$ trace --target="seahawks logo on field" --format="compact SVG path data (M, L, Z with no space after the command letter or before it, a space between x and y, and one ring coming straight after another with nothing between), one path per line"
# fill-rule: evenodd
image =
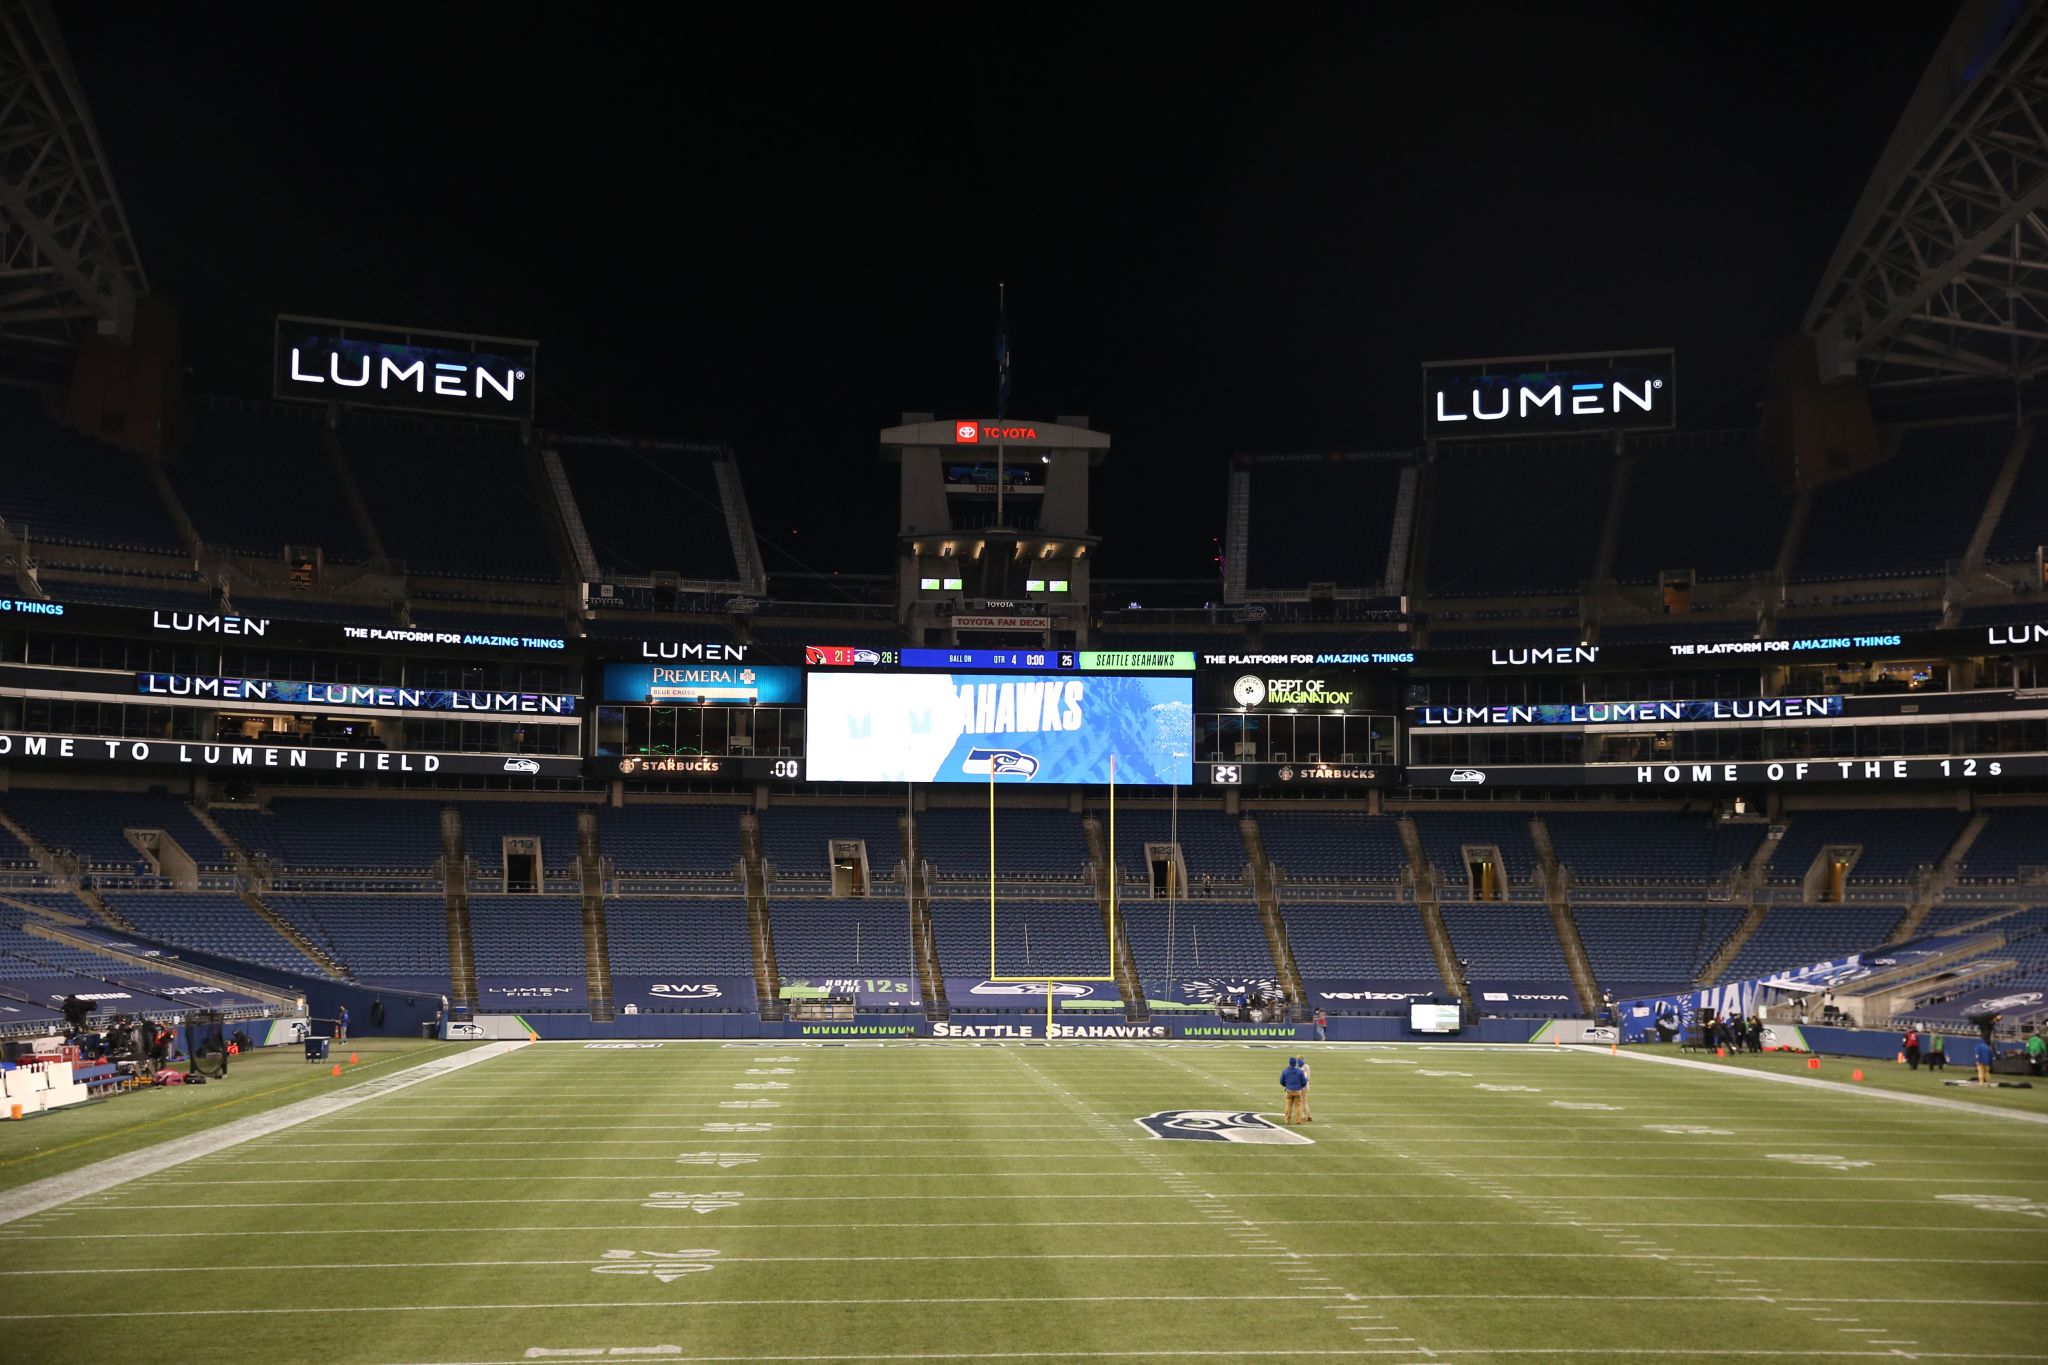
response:
M1258 1113L1247 1111L1189 1109L1160 1111L1134 1120L1154 1138L1270 1145L1310 1145L1314 1140L1298 1132L1274 1124Z
M1034 756L1019 750L996 748L971 748L962 762L962 771L967 774L996 777L1013 776L1029 780L1035 777L1040 765Z

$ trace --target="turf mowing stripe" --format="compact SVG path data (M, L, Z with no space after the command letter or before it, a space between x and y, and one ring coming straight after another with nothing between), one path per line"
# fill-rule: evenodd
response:
M2048 1224L1991 1227L1861 1224L1773 1223L1620 1223L1566 1219L1533 1223L1528 1220L1462 1220L1433 1218L1429 1219L1299 1219L1254 1223L1259 1227L1305 1228L1324 1227L1529 1227L1597 1231L1605 1227L1682 1228L1688 1230L1779 1230L1809 1232L1912 1232L1917 1234L1981 1236L1988 1234L2048 1236ZM670 1229L669 1221L620 1224L463 1225L458 1227L298 1228L99 1233L14 1233L11 1241L130 1240L160 1238L398 1235L457 1231L465 1233L588 1231L648 1232ZM862 1233L879 1229L1156 1228L1211 1226L1215 1218L1141 1220L903 1222L755 1223L719 1222L715 1231L837 1230ZM1232 1233L1251 1246L1276 1247L1280 1244L1241 1231Z
M1414 1348L1401 1350L1373 1349L1312 1348L1279 1350L1251 1349L1228 1350L1094 1351L1036 1350L1028 1352L863 1353L853 1354L662 1356L681 1365L715 1365L722 1362L816 1363L850 1361L1080 1360L1106 1359L1141 1360L1263 1358L1374 1358L1392 1356L1413 1357L1421 1352ZM1922 1360L2045 1361L2048 1355L2003 1353L1777 1350L1658 1349L1648 1352L1639 1347L1487 1348L1435 1348L1427 1353L1430 1358L1446 1356L1477 1356L1637 1355L1851 1359ZM426 1362L421 1365L531 1365L532 1356L496 1361Z
M1309 1348L1280 1350L1254 1349L1221 1350L1097 1351L1036 1350L1027 1352L862 1353L852 1354L662 1356L681 1365L716 1365L727 1362L809 1363L875 1361L904 1361L1158 1359L1370 1358L1417 1355L1417 1350ZM1923 1360L2045 1361L2048 1355L1997 1353L1806 1350L1727 1350L1696 1348L1660 1348L1647 1352L1638 1347L1486 1348L1436 1348L1428 1352L1430 1358L1445 1356L1479 1356L1636 1355L1852 1359ZM495 1361L423 1362L419 1365L531 1365L532 1356Z
M488 1045L428 1061L388 1077L353 1086L337 1094L305 1100L231 1122L205 1132L147 1148L10 1190L0 1211L0 1225L13 1222L115 1186L162 1173L177 1166L383 1096L496 1057L528 1044L507 1042Z
M1323 1294L1257 1294L1239 1295L970 1296L925 1298L761 1299L578 1301L558 1302L248 1307L96 1310L85 1308L49 1313L0 1313L0 1321L261 1316L313 1314L398 1314L420 1312L499 1312L643 1308L668 1311L730 1307L874 1307L887 1305L918 1306L1109 1303L1264 1303L1284 1301L1323 1302L1334 1296Z

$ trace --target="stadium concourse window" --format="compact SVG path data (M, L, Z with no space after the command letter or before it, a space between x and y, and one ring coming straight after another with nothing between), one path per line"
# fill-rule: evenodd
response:
M606 756L727 755L787 755L803 753L804 736L802 707L655 706L627 705L600 707L597 720L597 754Z
M210 737L201 734L200 723L205 713L197 709L108 703L56 701L28 699L19 703L19 728L42 733L181 740L199 740Z
M1390 764L1394 761L1395 722L1391 716L1372 714L1199 713L1197 717L1197 759L1210 762L1357 763Z
M1847 694L1854 693L1887 694L1917 691L1945 691L1949 689L1950 667L1946 661L1888 660L1859 666L1803 664L1788 668L1783 691L1788 694Z

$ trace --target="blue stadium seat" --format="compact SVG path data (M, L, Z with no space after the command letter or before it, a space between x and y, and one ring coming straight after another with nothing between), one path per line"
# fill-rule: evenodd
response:
M1396 818L1352 812L1294 811L1264 810L1255 814L1267 857L1289 883L1385 881L1398 881L1409 865Z
M1652 994L1691 984L1742 920L1746 907L1726 903L1707 905L1610 905L1574 905L1574 914L1590 966L1599 985L1619 998Z
M103 897L142 934L162 942L325 980L327 974L233 893L109 892Z
M369 983L394 982L425 977L437 978L444 993L449 976L445 897L438 895L385 894L289 894L273 892L265 895L265 904L325 948L348 969L351 979Z
M691 874L729 878L741 860L740 825L741 807L723 804L671 803L648 802L602 809L599 816L600 846L604 858L621 874Z
M202 872L224 872L232 868L232 857L184 802L170 795L100 790L15 788L0 796L0 808L47 846L72 851L89 869L133 873L143 856L124 836L125 829L154 829L166 831Z
M901 898L776 898L769 903L777 969L786 977L833 978L885 976L915 980L915 968L910 935L908 902Z
M1896 454L1876 467L1817 488L1792 570L1794 580L1888 577L1936 571L1961 558L1985 508L1991 486L2013 436L2007 421L1908 429Z

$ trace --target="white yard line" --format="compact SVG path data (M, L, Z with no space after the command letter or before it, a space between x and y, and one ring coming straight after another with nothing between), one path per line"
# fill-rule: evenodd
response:
M1979 1104L1931 1096L1924 1096L1812 1077L1787 1075L1772 1072L1740 1070L1707 1062L1624 1050L1617 1055L1638 1062L1685 1068L1725 1077L1739 1077L1872 1098L1972 1115L2005 1119L2048 1126L2048 1114ZM1571 1050L1584 1054L1601 1053L1602 1049L1576 1046ZM1886 1064L1873 1060L1872 1065Z
M0 1225L26 1218L112 1187L164 1172L184 1163L246 1143L500 1056L529 1044L503 1041L428 1061L397 1073L347 1088L340 1093L308 1099L223 1124L200 1133L147 1148L24 1185L7 1193L0 1202Z

